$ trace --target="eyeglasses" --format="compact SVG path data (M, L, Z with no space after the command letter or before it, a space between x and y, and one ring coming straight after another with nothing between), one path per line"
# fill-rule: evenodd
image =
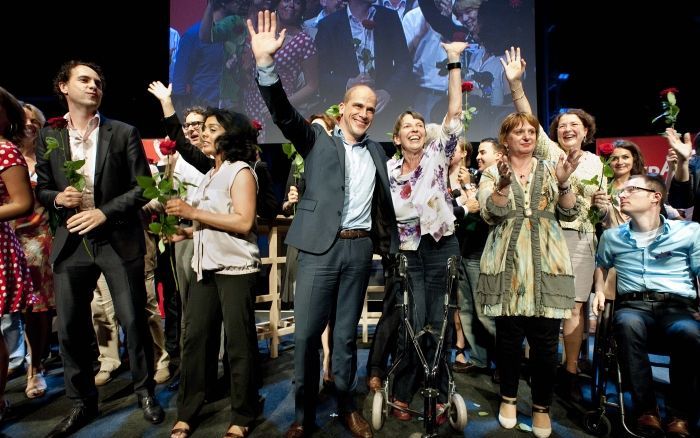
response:
M186 130L187 129L191 127L195 127L195 128L199 127L199 128L203 127L204 123L203 121L198 121L194 122L184 123L183 126Z
M624 194L625 195L629 195L638 191L644 191L652 193L657 193L657 191L655 190L643 187L635 186L627 186L620 191L620 195Z

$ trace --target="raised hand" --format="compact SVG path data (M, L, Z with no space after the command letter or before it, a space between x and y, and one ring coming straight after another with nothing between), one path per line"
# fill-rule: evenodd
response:
M171 98L172 90L172 84L170 84L166 87L161 81L152 81L148 87L148 91L161 101Z
M510 50L505 50L505 59L500 57L500 61L503 67L507 79L509 83L517 80L521 80L526 70L526 61L521 56L519 47L517 48L511 47Z
M440 43L442 48L444 49L446 53L448 58L448 62L458 62L460 58L462 53L469 45L465 42L454 41L449 43Z
M687 161L690 157L692 153L692 142L689 133L684 134L682 142L680 136L676 131L676 130L670 127L666 129L665 135L668 141L670 147L676 154L676 158L682 162Z
M258 12L257 27L257 32L251 19L247 19L247 25L251 40L251 47L258 67L265 67L271 65L274 61L273 55L282 47L287 29L283 29L277 36L277 24L276 13L266 10Z
M575 170L578 166L583 155L583 151L579 149L575 149L566 155L562 154L558 162L555 170L557 179L560 185L564 184L568 180L570 176Z
M500 190L511 185L512 179L512 173L509 164L507 156L503 155L497 162L497 167L499 175L499 180L497 186L497 190Z

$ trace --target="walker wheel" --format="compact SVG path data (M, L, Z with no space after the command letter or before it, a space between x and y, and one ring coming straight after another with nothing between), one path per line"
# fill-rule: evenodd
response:
M374 393L372 406L371 419L373 429L377 431L382 429L385 418L385 409L386 405L383 391L379 390Z
M590 411L585 414L583 420L583 425L587 432L600 437L608 437L613 429L610 420L605 415L599 411Z
M454 393L451 397L449 412L449 421L452 428L458 432L463 432L467 424L468 420L467 408L463 398L460 394Z

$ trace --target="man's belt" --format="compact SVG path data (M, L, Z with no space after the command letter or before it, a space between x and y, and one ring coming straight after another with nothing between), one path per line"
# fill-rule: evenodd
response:
M621 302L632 301L638 301L657 302L672 301L690 304L697 302L694 298L685 297L675 293L664 292L642 291L644 292L620 293L617 297L617 301Z
M355 239L360 238L369 237L370 235L369 231L357 229L343 229L338 232L338 237L342 239Z

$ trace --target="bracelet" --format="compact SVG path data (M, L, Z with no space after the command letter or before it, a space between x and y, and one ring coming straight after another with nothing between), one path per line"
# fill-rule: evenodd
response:
M560 197L566 195L572 191L571 186L570 184L565 187L563 187L559 186L558 188Z
M461 62L451 62L446 65L447 70L457 69L461 69Z
M513 101L516 101L524 98L526 96L522 87L519 88L514 90L511 90L512 98ZM520 95L516 97L516 93L517 93L520 92Z
M510 195L506 194L505 194L501 192L502 188L497 190L493 193L496 193L501 196L506 198Z

